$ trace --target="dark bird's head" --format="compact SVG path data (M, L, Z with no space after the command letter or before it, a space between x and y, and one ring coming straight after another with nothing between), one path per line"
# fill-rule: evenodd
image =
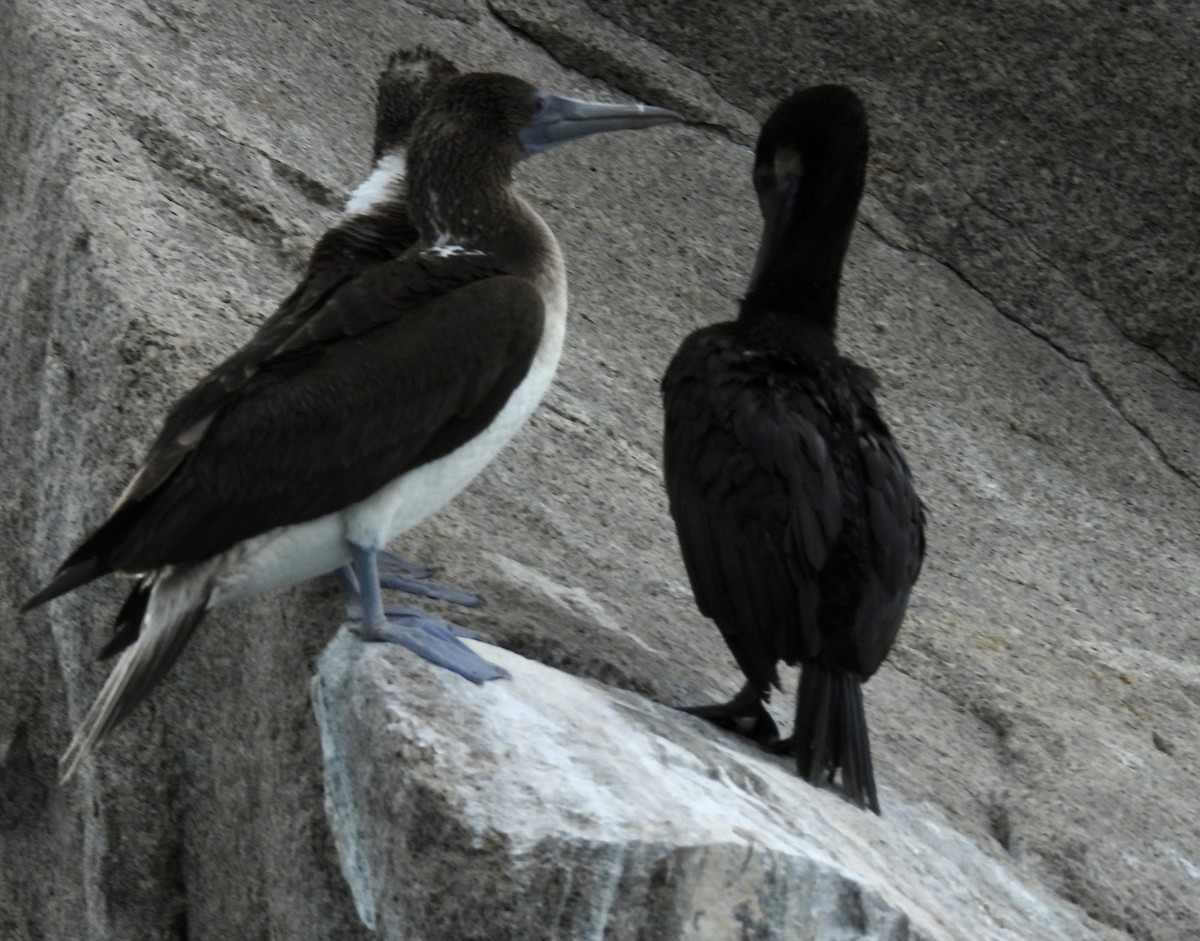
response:
M376 116L373 159L377 161L386 152L396 150L407 146L416 119L436 88L460 74L456 66L445 57L423 46L410 49L400 49L393 53L377 81Z
M458 76L438 86L418 118L409 145L409 203L415 214L450 215L463 211L476 212L484 199L506 191L515 165L523 159L570 140L597 133L627 129L639 129L682 120L669 110L638 104L613 104L573 100L539 89L521 79L500 73L474 73Z
M868 147L868 127L864 107L854 92L842 86L824 85L801 90L779 104L764 124L756 147L753 180L764 222L763 234L746 302L772 306L810 304L836 312L837 285L864 184Z

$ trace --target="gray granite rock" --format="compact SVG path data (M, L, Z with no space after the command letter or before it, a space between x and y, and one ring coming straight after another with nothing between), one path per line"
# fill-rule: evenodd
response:
M849 823L890 840L923 824L948 828L1043 900L1053 892L1096 937L1183 940L1200 934L1200 734L1200 503L1195 389L1116 319L1130 254L1159 258L1135 239L1091 260L1092 236L1044 210L1054 180L996 203L1006 181L1038 175L1015 153L1054 136L1051 117L1014 145L974 117L993 90L982 11L927 23L877 7L825 7L801 23L780 7L754 63L745 57L756 7L727 23L723 7L691 3L668 32L616 5L449 2L129 4L106 0L12 0L0 5L0 297L5 318L0 413L5 458L0 472L0 938L33 939L366 938L324 810L324 765L307 684L341 617L332 591L311 585L224 610L206 622L179 665L69 789L57 786L56 759L105 672L91 660L106 638L120 588L97 585L22 619L13 612L119 493L170 402L247 335L291 285L306 249L368 166L374 74L394 45L428 42L469 67L504 69L574 95L633 95L684 109L696 126L584 141L527 163L519 184L558 234L570 267L572 306L564 363L544 408L476 484L398 547L486 594L490 606L462 618L506 647L557 668L673 704L732 693L739 677L716 631L694 611L659 482L657 379L678 342L691 328L734 312L758 235L745 144L769 101L801 81L850 78L869 97L877 148L844 288L843 345L883 376L885 406L931 508L930 555L895 653L865 691L885 818ZM1092 174L1130 232L1171 186L1184 151L1172 146L1132 200L1120 177ZM1057 96L1055 55L1035 36L1050 68L1003 71L1024 105ZM1163 109L1190 25L1147 21L1162 54ZM428 806L426 840L447 861L462 830L444 807ZM1118 124L1125 112L1088 92L1088 112ZM1169 248L1187 227L1166 207L1162 243ZM935 897L939 888L913 877L903 898ZM725 50L699 46L703 31L723 33ZM865 63L847 70L834 53L853 48Z
M360 915L383 939L524 938L570 941L609 938L794 941L814 939L1025 941L1090 941L1098 937L1071 907L1047 890L1031 888L1014 863L981 852L931 809L891 801L886 822L802 783L783 760L766 760L736 737L714 737L706 725L638 697L574 678L496 647L477 647L511 673L511 680L478 687L403 652L364 646L345 628L322 655L313 689L324 754L328 814Z
M729 5L718 0L588 0L588 8L608 16L704 76L727 101L761 116L793 86L835 80L852 84L865 96L871 114L874 151L870 183L925 248L993 302L1003 314L1029 327L1089 371L1127 418L1148 433L1193 482L1200 483L1194 422L1200 407L1200 191L1194 170L1200 155L1194 120L1200 19L1180 5L1087 5L919 3L889 0L850 3Z

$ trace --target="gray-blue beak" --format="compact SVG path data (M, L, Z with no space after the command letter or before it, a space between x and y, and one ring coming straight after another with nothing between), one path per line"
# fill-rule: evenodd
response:
M630 105L581 101L556 95L539 90L534 96L539 108L537 114L520 132L519 137L527 153L532 154L539 153L565 141L601 132L644 128L662 124L682 122L681 117L665 109L639 104Z

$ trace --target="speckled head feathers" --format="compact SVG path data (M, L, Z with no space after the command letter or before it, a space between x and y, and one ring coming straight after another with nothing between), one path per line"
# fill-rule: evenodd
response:
M458 76L460 72L452 62L440 54L423 46L410 49L399 49L392 54L377 83L374 159L378 160L383 153L408 143L415 122L421 110L428 102L436 88Z
M483 158L487 154L486 162L508 170L523 156L518 137L521 128L530 121L536 110L535 87L520 78L500 73L470 73L452 78L433 89L428 105L418 118L413 137L421 140L423 145Z

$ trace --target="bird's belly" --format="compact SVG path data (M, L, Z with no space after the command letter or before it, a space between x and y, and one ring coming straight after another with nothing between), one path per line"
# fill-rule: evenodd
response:
M566 308L565 283L559 258L550 268L550 282L544 290L546 302L543 336L526 375L488 426L451 453L407 472L360 503L344 511L347 538L359 545L381 548L397 536L418 524L458 495L487 465L526 422L548 390L560 361L565 334Z
M561 354L563 331L550 329L531 365L530 371L486 429L451 453L407 472L362 501L344 509L306 522L282 527L241 542L224 553L218 565L210 607L293 584L333 571L350 560L352 544L379 549L444 506L473 480L525 423L549 388Z
M528 419L549 387L557 362L556 356L551 363L541 363L535 358L529 374L513 392L493 421L477 435L449 454L409 471L355 506L344 511L347 537L357 544L382 548L387 542L421 522L457 496L492 460Z
M345 538L342 512L336 512L299 524L281 527L243 541L223 553L218 563L209 602L210 607L294 584L332 571L350 560L350 547Z

